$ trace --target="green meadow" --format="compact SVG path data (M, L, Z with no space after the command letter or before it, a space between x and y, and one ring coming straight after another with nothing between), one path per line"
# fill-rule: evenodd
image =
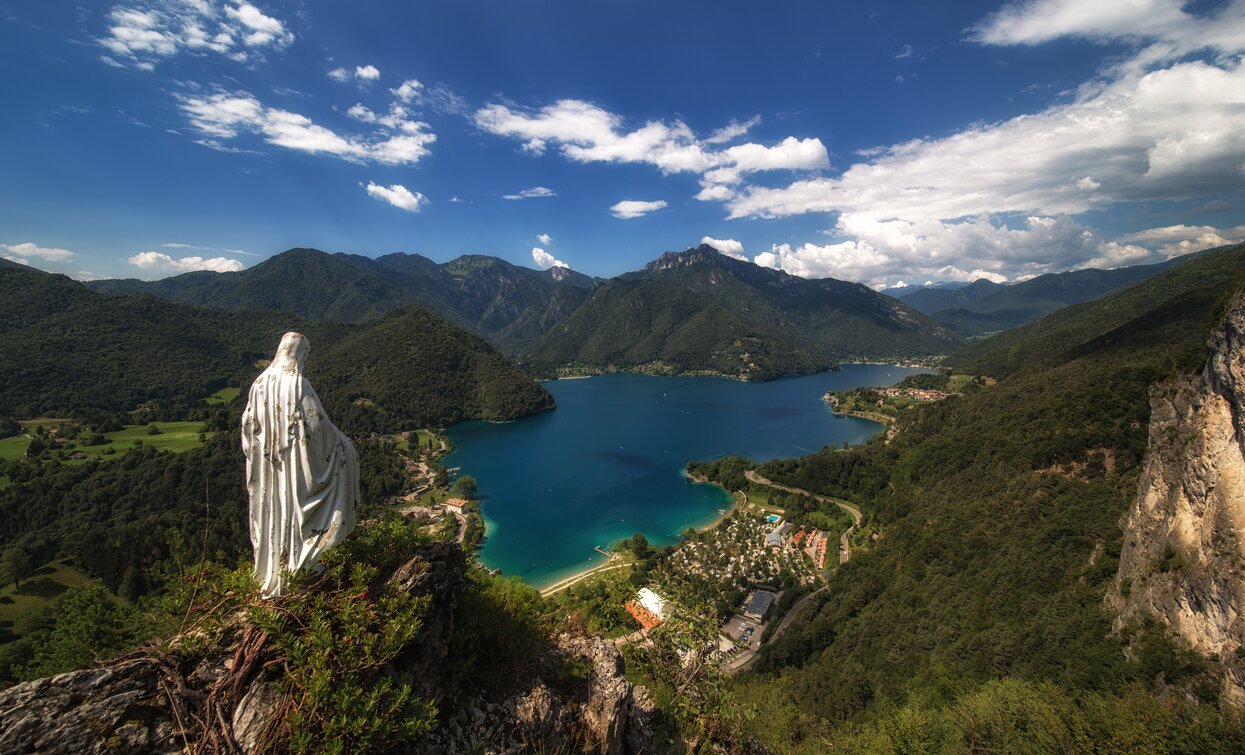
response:
M83 587L91 583L90 579L61 559L49 563L36 570L16 589L11 581L0 589L0 634L10 633L19 634L25 629L24 620L41 612L58 596L71 589Z
M240 395L241 389L237 387L227 387L221 389L205 399L205 402L211 405L226 405L232 403Z

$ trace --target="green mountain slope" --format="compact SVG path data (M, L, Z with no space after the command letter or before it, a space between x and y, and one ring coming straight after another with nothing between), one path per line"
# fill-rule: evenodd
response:
M977 395L938 402L902 418L895 441L764 465L761 473L784 483L857 502L877 538L830 577L829 586L758 661L758 676L740 682L743 699L759 701L758 729L774 751L819 751L826 741L860 737L850 749L1010 749L1008 735L1067 751L1098 745L1104 751L1137 747L1140 736L1158 751L1230 751L1236 746L1217 740L1216 689L1197 658L1178 650L1152 628L1134 626L1115 636L1102 599L1116 572L1121 545L1120 517L1135 495L1146 438L1150 385L1166 376L1200 370L1209 333L1231 295L1245 283L1245 246L1185 263L1135 288L1072 308L965 350L956 363L1005 378ZM1145 719L1145 725L1131 729L1123 723Z
M551 394L509 362L481 338L457 328L415 305L352 330L319 351L309 363L308 375L325 401L328 412L342 427L375 432L389 432L417 427L440 426L467 419L511 420L555 407Z
M1221 286L1236 279L1245 263L1245 246L1236 246L1196 256L1160 275L1106 298L1068 307L1056 312L1040 322L1019 327L967 347L948 358L947 366L1000 377L1013 373L1026 364L1056 362L1076 354L1077 350L1112 343L1124 348L1131 342L1152 338L1157 330L1171 327L1176 323L1188 323L1189 327L1210 329L1211 323L1200 316L1206 311L1206 298L1217 296Z
M238 312L179 305L150 296L117 296L93 293L70 279L27 268L0 267L0 291L15 294L0 300L0 367L0 416L80 413L87 409L125 410L154 400L168 407L201 407L203 398L225 385L247 386L259 371L258 361L270 359L283 332L299 329L313 341L308 370L314 382L322 378L329 389L320 388L341 427L358 432L448 423L469 418L505 420L552 407L548 393L479 338L415 306L361 326L318 323L280 312Z
M1088 301L1148 279L1190 259L1183 257L1159 264L1134 266L1110 270L1088 269L1042 275L1016 284L1002 285L980 280L959 289L923 289L901 297L903 301L966 337L1001 331L1035 321L1066 306Z
M632 368L659 363L679 371L708 370L755 380L818 369L839 360L937 354L950 350L958 341L948 330L908 307L859 285L831 279L807 280L726 257L707 245L681 253L667 253L641 271L616 278L596 287L583 305L521 357L525 362L544 367L569 365Z

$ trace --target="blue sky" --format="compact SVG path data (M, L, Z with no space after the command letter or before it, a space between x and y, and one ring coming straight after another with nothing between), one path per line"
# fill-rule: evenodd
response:
M1047 271L1151 262L1245 237L1245 0L1183 4L1174 0L1035 0L1023 3L889 3L453 2L431 3L234 0L127 0L89 4L0 0L0 96L8 112L0 128L0 255L78 277L158 277L194 269L240 269L295 245L373 255L405 250L444 261L465 253L489 253L530 267L562 264L603 277L635 269L656 256L710 239L722 252L808 277L839 277L878 286L955 279L1017 280Z

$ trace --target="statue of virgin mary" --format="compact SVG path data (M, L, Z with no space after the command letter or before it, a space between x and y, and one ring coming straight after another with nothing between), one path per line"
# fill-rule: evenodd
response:
M329 420L313 388L302 372L310 345L307 337L292 331L283 336L273 361L251 386L242 421L242 446L247 458L247 482L250 505L250 528L255 570L264 598L284 594L289 576L314 566L323 552L344 539L354 529L359 498L359 467L357 453L351 441Z

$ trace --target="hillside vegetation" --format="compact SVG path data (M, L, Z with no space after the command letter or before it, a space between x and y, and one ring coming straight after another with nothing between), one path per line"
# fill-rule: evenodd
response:
M975 395L950 399L904 414L895 441L770 463L760 471L773 480L858 502L881 539L831 576L829 586L758 662L756 675L738 682L745 699L758 701L760 733L772 749L820 751L832 740L852 750L969 749L1064 751L1091 747L1164 751L1234 751L1242 744L1242 731L1215 713L1218 690L1205 662L1173 645L1154 625L1131 626L1114 635L1102 598L1117 569L1121 543L1120 517L1134 495L1145 446L1150 386L1160 378L1201 368L1207 338L1230 296L1245 283L1245 247L1192 260L1140 286L1061 313L965 350L954 362L1005 379Z
M313 346L307 367L314 382L320 375L332 389L329 405L347 432L371 432L374 421L391 430L445 424L468 418L506 420L548 409L553 401L545 390L509 363L481 339L440 318L413 306L386 318L355 327L312 322L280 312L235 312L174 304L148 295L107 295L94 293L68 278L18 266L0 267L0 385L0 416L78 416L91 410L127 410L152 402L173 413L191 411L227 385L245 389L273 353L283 332L296 329L310 337ZM368 412L349 410L357 405Z

